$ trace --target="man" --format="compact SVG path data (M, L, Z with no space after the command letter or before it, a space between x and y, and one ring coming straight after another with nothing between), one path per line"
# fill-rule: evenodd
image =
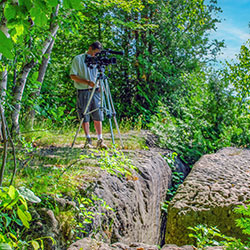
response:
M86 54L93 57L102 50L102 46L100 42L96 41L90 45L88 51L84 54L77 55L73 60L72 63L70 74L71 79L74 81L74 85L77 90L77 108L80 119L84 118L83 124L83 128L86 136L86 140L84 148L93 148L92 141L90 135L89 126L90 114L94 122L94 126L97 134L98 141L97 142L97 149L107 149L107 146L104 144L102 136L102 130L103 112L99 109L101 100L99 85L96 89L92 99L89 106L87 113L98 108L97 110L88 115L83 116L84 112L93 88L95 86L98 72L96 66L89 68L85 62L85 58Z

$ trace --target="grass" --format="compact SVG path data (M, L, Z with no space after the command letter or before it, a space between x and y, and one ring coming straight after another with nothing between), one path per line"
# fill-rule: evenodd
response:
M107 171L112 174L116 174L121 178L125 178L129 177L134 180L133 171L133 166L130 161L132 150L139 150L144 149L146 145L144 136L142 131L136 129L132 130L128 130L128 123L124 123L122 127L121 134L125 151L122 152L119 138L116 129L114 132L116 143L116 150L111 150L102 152L96 151L93 156L89 150L83 150L85 138L82 129L76 141L75 146L71 149L71 144L76 133L77 127L54 129L46 129L45 123L33 129L35 131L22 131L20 139L16 144L17 173L13 183L16 188L23 186L31 190L41 199L40 203L32 205L34 209L47 208L53 211L56 217L60 222L64 233L63 238L69 243L72 241L67 232L75 231L77 235L84 235L95 213L99 213L97 204L102 203L103 208L106 203L101 199L92 197L93 185L98 178L103 175L103 171ZM9 185L13 170L13 156L9 147L3 186ZM60 206L56 198L60 197L65 198L76 202L77 208L64 211ZM113 147L110 134L105 126L103 136L105 141L111 148ZM91 131L95 145L96 139L93 127ZM0 144L0 153L2 156L3 148Z
M38 195L41 194L62 194L73 195L74 191L82 185L91 182L100 175L100 172L97 163L94 159L88 159L80 160L80 156L84 154L83 147L85 140L85 136L82 129L78 136L74 148L70 147L78 127L68 128L63 128L59 130L49 130L44 126L40 126L31 131L26 131L21 134L21 143L18 143L16 147L17 151L18 169L14 184L16 187L25 186L29 188ZM122 125L121 135L125 150L140 150L146 147L145 139L140 130L127 130L129 122L124 122ZM12 155L9 154L5 173L12 173L13 163ZM109 147L113 147L110 133L107 133L105 127L103 135L105 142ZM116 144L116 148L121 150L121 145L116 129L114 133ZM8 185L12 174L7 174L4 181L4 185ZM92 128L91 134L93 137L94 146L96 142L96 136ZM0 146L0 154L2 150Z

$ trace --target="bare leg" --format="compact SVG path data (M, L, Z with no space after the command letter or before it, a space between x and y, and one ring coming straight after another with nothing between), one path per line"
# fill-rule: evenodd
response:
M102 121L94 121L94 124L97 135L101 135L102 133Z
M82 125L83 128L86 136L90 134L89 129L89 122L84 122Z

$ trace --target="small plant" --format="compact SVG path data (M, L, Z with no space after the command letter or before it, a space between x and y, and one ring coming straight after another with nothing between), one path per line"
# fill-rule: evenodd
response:
M245 234L250 235L250 206L249 204L247 205L242 205L237 207L234 211L236 213L242 215L242 217L238 219L236 219L236 225L243 229L242 232Z
M128 176L132 176L132 170L136 170L137 168L133 165L129 159L125 157L123 153L113 148L113 149L106 150L100 151L93 150L91 154L89 155L83 155L82 154L81 159L98 159L98 163L101 169L106 170L108 173L116 175L120 177ZM93 153L99 154L98 157Z
M179 186L182 182L183 178L183 173L175 171L176 168L175 163L177 155L178 154L174 152L170 154L162 157L165 159L169 166L172 171L172 186L167 190L167 194L166 201L161 204L161 209L167 213L169 203L173 198Z
M19 139L24 149L29 153L33 151L34 151L35 148L33 146L34 141L39 138L32 137L29 141L28 139L27 141L25 137L20 137Z
M87 197L83 197L81 196L77 197L78 203L79 204L76 208L78 211L78 218L79 216L78 222L75 228L75 230L78 234L80 233L87 234L86 228L93 223L94 218L99 215L104 215L99 210L100 205L105 210L110 210L114 211L104 200L100 198L93 194L91 194L89 198ZM92 230L97 232L95 229Z
M30 223L32 219L31 215L28 210L27 200L34 203L39 203L40 199L30 190L21 186L18 191L15 187L11 186L9 187L1 187L0 190L0 249L6 249L10 250L14 248L23 249L27 249L28 246L32 246L34 250L43 249L43 238L33 239L29 241L25 241L25 239L23 239L25 231L30 228Z
M243 250L250 249L245 245L238 239L236 239L232 237L227 236L221 233L220 230L215 227L208 227L205 225L198 225L194 227L187 227L194 232L189 234L190 239L191 238L195 238L196 240L196 246L198 249L202 249L202 250L209 246L222 246L226 247L227 250Z

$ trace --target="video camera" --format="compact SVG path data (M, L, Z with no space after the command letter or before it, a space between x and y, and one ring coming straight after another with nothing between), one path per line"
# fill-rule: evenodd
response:
M102 66L106 66L110 64L116 64L116 58L114 57L109 58L107 57L111 54L119 55L123 55L124 54L123 51L114 51L109 49L107 50L102 50L102 51L98 53L93 57L87 54L86 54L85 58L85 62L89 68L93 67L93 65Z

